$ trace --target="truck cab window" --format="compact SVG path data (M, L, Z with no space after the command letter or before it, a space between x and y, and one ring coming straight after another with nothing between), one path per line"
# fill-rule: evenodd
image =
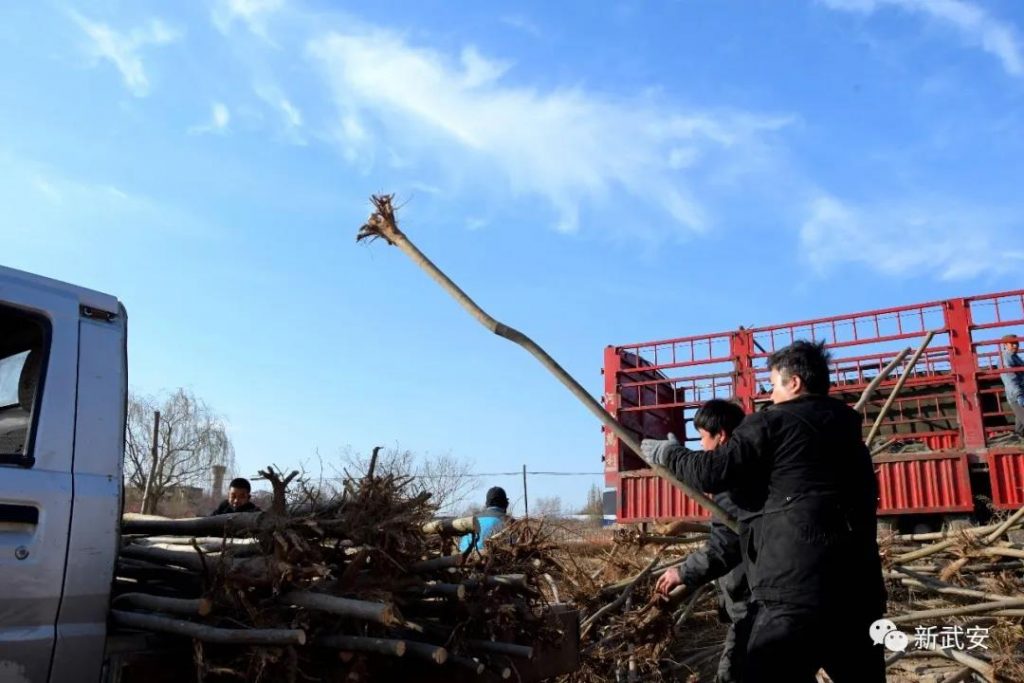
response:
M12 309L0 307L0 329L4 330L0 338L0 465L23 465L31 463L31 438L42 372L46 338L44 325L34 317Z

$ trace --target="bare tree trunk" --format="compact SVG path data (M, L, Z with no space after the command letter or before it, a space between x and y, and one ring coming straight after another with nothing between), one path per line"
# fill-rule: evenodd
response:
M155 503L154 478L156 477L158 466L158 439L160 420L160 411L154 411L154 419L150 469L147 477L140 511L144 514L153 514L155 507Z

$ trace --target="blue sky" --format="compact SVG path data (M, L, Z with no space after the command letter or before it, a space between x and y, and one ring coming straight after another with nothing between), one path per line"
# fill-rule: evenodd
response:
M353 243L373 192L394 192L405 205L399 218L414 241L496 317L531 334L598 396L603 346L1020 287L1024 250L1021 226L1024 140L1024 7L1014 1L882 0L487 3L216 0L209 2L7 3L0 11L0 45L8 56L0 77L0 197L4 264L114 293L129 310L131 384L144 393L189 386L227 418L243 474L271 461L284 465L378 443L472 459L480 472L516 469L601 471L598 424L525 353L481 329L394 248ZM596 477L532 478L529 492L579 504Z

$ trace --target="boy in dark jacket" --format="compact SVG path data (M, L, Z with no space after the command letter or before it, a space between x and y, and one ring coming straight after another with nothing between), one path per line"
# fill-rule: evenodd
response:
M710 539L701 549L690 554L682 566L669 568L657 582L656 591L666 595L679 585L693 589L716 579L721 600L730 622L714 683L738 683L742 681L747 645L752 619L747 618L750 593L742 560L739 536L719 521L712 521ZM700 438L702 450L711 451L727 442L730 436L746 416L738 404L715 398L702 405L692 420ZM739 511L725 491L714 496L714 500L733 517L739 517Z
M885 683L884 649L872 643L868 627L885 612L885 592L876 538L877 487L870 456L861 434L862 416L842 402L829 397L829 358L822 345L801 340L769 356L773 406L747 417L726 443L711 451L691 451L673 441L644 440L642 447L646 458L672 470L676 476L699 490L715 493L727 491L738 508L741 544L756 612L749 640L745 676L748 683L811 682L822 667L835 683Z

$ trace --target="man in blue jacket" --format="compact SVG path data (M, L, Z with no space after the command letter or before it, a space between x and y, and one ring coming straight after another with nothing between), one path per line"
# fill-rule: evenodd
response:
M487 492L485 500L485 509L476 515L480 525L480 536L474 541L473 535L467 535L462 537L459 544L459 552L464 553L471 549L480 549L484 541L503 527L507 517L507 511L509 503L507 495L502 487L492 487Z
M712 520L709 540L702 548L690 554L682 566L669 568L657 582L656 591L666 595L679 585L693 589L717 579L721 606L729 617L730 626L725 639L714 683L738 683L742 680L748 640L752 619L748 618L748 603L750 592L742 559L739 536L721 522ZM745 417L742 407L730 401L714 399L702 405L693 418L693 424L699 434L702 450L712 451L726 442ZM714 496L714 501L735 518L741 514L726 491Z

